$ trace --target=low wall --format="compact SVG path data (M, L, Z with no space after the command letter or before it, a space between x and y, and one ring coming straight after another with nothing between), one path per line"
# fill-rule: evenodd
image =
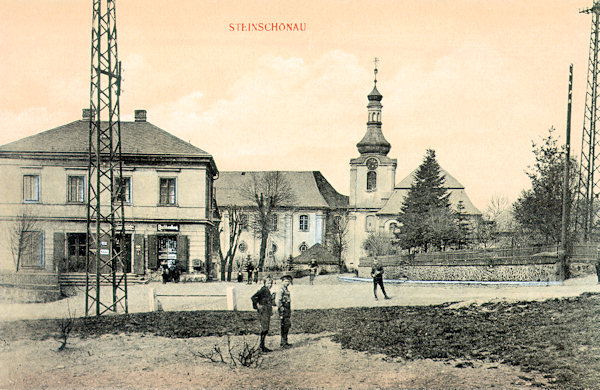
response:
M39 272L21 271L17 273L6 272L0 273L0 299L5 302L35 303L36 302L47 302L60 299L61 295L61 290L58 281L58 275L55 273Z
M549 264L537 264L519 265L513 264L491 265L408 265L386 266L384 276L387 279L398 279L432 281L555 281L560 280L560 269L559 265L555 263ZM370 277L371 267L358 266L359 277Z

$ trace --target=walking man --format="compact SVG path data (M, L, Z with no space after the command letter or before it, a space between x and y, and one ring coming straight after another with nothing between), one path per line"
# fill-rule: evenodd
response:
M378 300L377 293L377 286L379 285L383 294L384 294L385 299L391 299L386 294L383 282L383 272L384 274L383 266L381 266L375 257L373 264L371 272L371 276L373 277L373 290L375 299Z
M288 342L288 333L291 326L291 302L290 293L288 287L292 282L293 278L289 275L283 275L281 278L282 283L282 287L277 296L277 308L281 323L281 339L280 346L283 348L288 348L292 346Z
M315 277L316 277L318 269L318 265L317 264L316 259L312 258L309 267L309 281L310 285L313 285Z
M262 352L270 352L272 351L265 346L265 340L269 330L270 324L270 320L273 311L272 307L275 304L273 295L271 294L270 289L273 284L272 277L268 276L263 279L263 286L251 297L253 308L257 311L260 323L260 348Z
M254 271L254 266L252 262L250 260L250 256L248 256L248 262L246 266L246 268L248 276L247 281L248 284L252 284L253 273Z

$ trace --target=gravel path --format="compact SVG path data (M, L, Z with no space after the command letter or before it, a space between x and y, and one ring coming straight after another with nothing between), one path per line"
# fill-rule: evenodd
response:
M296 279L291 289L293 309L316 309L349 307L429 305L447 303L454 303L458 305L503 300L509 301L526 300L542 300L555 298L577 296L585 292L600 292L600 286L595 275L569 280L559 284L543 285L526 285L446 284L400 283L387 283L385 287L391 300L374 300L371 282L350 282L340 280L339 275L323 275L316 278L314 286L308 285L308 278ZM160 295L202 295L198 296L158 297L163 309L168 311L185 310L226 310L225 292L228 287L234 287L236 291L238 310L252 310L250 297L258 289L259 285L253 284L226 282L163 284L159 282L151 282L147 284L128 286L128 304L129 312L145 312L150 310L150 292L152 288ZM0 321L10 321L24 319L61 318L72 316L79 317L85 315L85 288L77 288L74 295L58 301L46 303L14 304L8 303L0 304ZM107 287L102 292L108 294L111 290ZM271 290L275 291L278 287L277 282ZM223 295L221 298L208 295Z

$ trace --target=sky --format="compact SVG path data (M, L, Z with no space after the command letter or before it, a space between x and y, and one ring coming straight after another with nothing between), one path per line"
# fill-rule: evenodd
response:
M590 37L591 16L578 11L591 5L593 0L331 0L252 0L244 1L218 0L117 0L118 54L123 66L121 121L132 120L134 109L147 109L148 121L212 154L219 170L320 170L340 193L349 194L349 160L359 155L356 146L366 132L368 94L373 87L373 58L378 57L377 88L383 96L382 131L392 147L388 156L397 160L396 180L397 184L421 163L428 147L435 150L440 165L463 184L476 207L483 211L493 197L505 197L512 203L530 183L524 171L533 163L532 142L540 142L552 126L561 143L565 140L569 64L574 66L572 129L572 152L579 161ZM0 0L0 145L80 119L82 108L89 107L92 0ZM304 31L240 31L250 23L304 23Z

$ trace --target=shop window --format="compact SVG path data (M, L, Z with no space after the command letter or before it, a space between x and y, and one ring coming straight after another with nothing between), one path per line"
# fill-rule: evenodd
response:
M64 267L62 269L63 272L86 272L86 233L67 233L67 254Z
M85 190L84 186L85 182L85 176L68 176L67 191L67 201L70 203L85 203Z
M44 246L43 233L39 231L27 231L22 233L23 242L23 246L20 259L20 264L22 267L39 268L44 268Z
M308 215L300 215L299 220L299 231L301 231L305 232L309 230L308 226L309 219Z
M39 175L23 175L23 201L29 203L39 202L40 196L39 185L40 179Z
M162 205L176 205L176 178L160 178L160 198L159 203Z
M367 191L373 191L376 189L377 181L377 173L374 171L371 171L367 172Z
M169 260L177 260L177 240L176 236L158 236L158 263L166 262Z

